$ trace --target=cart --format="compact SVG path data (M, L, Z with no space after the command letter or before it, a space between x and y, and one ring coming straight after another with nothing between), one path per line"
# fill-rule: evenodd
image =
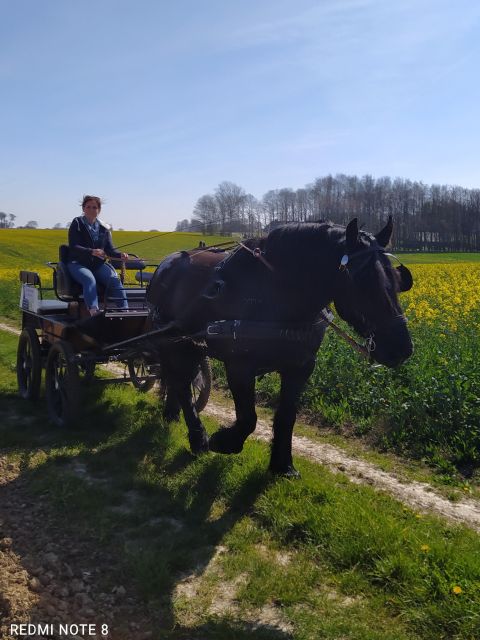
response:
M99 287L104 333L109 338L100 345L76 329L89 320L89 314L81 293L81 288L71 277L67 269L68 246L62 244L58 261L46 263L52 268L53 287L43 287L38 273L33 271L20 271L21 294L20 301L22 330L18 342L16 369L19 394L24 400L35 401L40 397L42 373L45 372L45 393L50 420L60 428L74 424L79 416L83 382L114 383L132 383L139 391L147 392L157 383L160 398L167 392L162 377L162 365L156 349L151 348L154 331L150 327L150 310L145 296L153 273L147 269L152 266L131 253L127 262L111 260L112 266L120 270L129 309L119 309L120 303ZM201 362L198 373L192 384L196 410L202 412L208 401L211 385L211 366L206 356ZM116 377L95 378L96 365L108 365L108 372ZM126 270L135 270L135 284L124 283Z

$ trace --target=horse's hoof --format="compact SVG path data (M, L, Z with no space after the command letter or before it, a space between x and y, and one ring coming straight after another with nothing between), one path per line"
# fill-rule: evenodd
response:
M288 465L285 467L278 467L270 464L270 470L273 475L286 478L293 479L298 479L302 476L296 469L293 465Z
M200 455L206 453L210 450L209 439L206 433L194 433L189 435L190 449L193 455Z
M209 445L211 451L224 454L233 454L240 453L243 449L244 439L239 437L232 428L222 428L210 436Z
M163 419L168 423L177 422L180 420L180 415L179 411L171 411L167 410L163 410L162 415Z

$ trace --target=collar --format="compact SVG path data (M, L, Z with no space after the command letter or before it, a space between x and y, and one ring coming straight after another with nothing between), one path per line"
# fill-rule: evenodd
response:
M100 224L98 218L96 218L91 224L88 220L84 214L82 217L82 219L85 225L91 228L97 228Z

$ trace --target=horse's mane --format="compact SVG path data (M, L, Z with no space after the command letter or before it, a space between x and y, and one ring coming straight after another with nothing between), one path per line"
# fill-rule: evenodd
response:
M345 228L328 221L289 224L275 228L270 232L265 241L265 255L268 260L277 265L291 264L296 265L301 269L309 269L321 256L328 257L337 252L337 247L345 232Z

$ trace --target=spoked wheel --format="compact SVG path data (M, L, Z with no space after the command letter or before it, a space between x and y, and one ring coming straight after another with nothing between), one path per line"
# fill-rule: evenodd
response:
M135 388L142 392L147 392L153 387L157 379L157 374L152 372L151 367L145 360L143 357L139 356L138 357L130 358L127 363L130 379Z
M60 427L65 427L74 424L77 418L80 404L80 383L78 369L73 349L68 342L58 341L53 344L47 357L45 383L46 387L46 396L49 415L54 424Z
M32 401L38 399L40 391L42 362L41 361L41 352L39 340L35 328L26 326L22 331L20 335L17 351L17 357L16 370L19 393L22 398Z
M211 389L212 377L211 365L209 359L206 357L201 360L198 373L192 383L192 392L194 397L196 410L199 414L204 409L208 402Z

